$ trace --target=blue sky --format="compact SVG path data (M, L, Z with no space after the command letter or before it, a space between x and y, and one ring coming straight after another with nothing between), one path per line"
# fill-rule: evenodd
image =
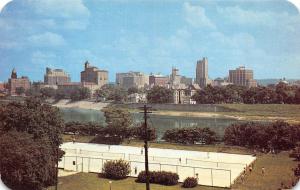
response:
M143 1L139 0L124 1L119 0L15 0L5 7L0 15L0 81L6 81L15 66L19 75L26 75L35 81L42 80L46 67L61 68L67 71L71 75L72 81L80 81L80 73L83 69L83 63L87 60L101 69L109 70L110 81L115 81L115 72L137 71L170 74L172 65L178 67L180 74L195 78L195 62L203 57L208 57L210 78L223 77L228 75L228 69L233 69L241 65L254 69L255 78L300 78L300 16L296 7L284 0L217 0L186 1L178 0L147 0Z

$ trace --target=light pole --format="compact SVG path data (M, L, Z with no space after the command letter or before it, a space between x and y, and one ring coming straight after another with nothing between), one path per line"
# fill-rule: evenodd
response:
M113 189L111 187L112 181L109 181L109 190Z

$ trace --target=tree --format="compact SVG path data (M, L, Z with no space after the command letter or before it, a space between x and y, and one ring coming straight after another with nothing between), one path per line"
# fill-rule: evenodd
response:
M132 118L130 113L128 110L111 107L107 107L102 110L104 112L105 120L108 126L111 127L124 127L126 128L131 126L132 124Z
M132 124L132 118L130 112L126 110L110 107L103 109L104 115L106 119L107 127L105 127L105 129L102 134L98 135L98 138L107 138L111 139L107 141L111 141L116 144L117 144L121 143L124 139L128 137L128 129Z
M131 94L138 93L138 88L134 87L130 87L128 90L128 94L130 95Z
M85 87L79 87L81 88L77 88L73 90L72 91L70 95L71 100L74 101L78 101L86 99L91 97L91 93L90 89L89 89Z
M48 98L55 97L56 93L56 90L54 88L48 87L44 87L46 88L42 88L40 91L41 95L45 98Z
M150 90L148 91L147 95L147 99L149 103L157 103L161 104L166 103L172 103L173 101L173 94L172 90L168 89L164 87L156 86L155 86Z
M100 88L101 89L97 89L94 94L96 98L97 103L98 102L102 99L106 99L108 95L107 94L105 91L106 90L103 90Z
M28 99L23 103L19 103L13 102L0 108L0 139L4 139L3 143L9 144L9 151L4 147L1 149L5 152L6 156L2 156L2 152L1 150L0 165L0 171L3 176L3 181L8 181L8 185L14 186L13 183L20 184L21 189L25 189L26 186L32 187L32 182L41 184L44 187L54 184L56 173L56 165L59 159L62 155L62 151L60 151L59 146L62 142L61 135L63 131L64 123L61 117L58 109L47 104L43 104L39 101L34 99ZM11 151L17 149L13 147L19 147L33 155L24 155L24 159L18 159L20 155L17 153L13 154ZM23 168L14 167L10 167L10 169L4 168L15 164L7 165L8 159L12 161L17 159ZM11 173L18 175L18 179L11 177ZM39 189L39 185L34 188L27 188L29 189ZM14 181L19 179L23 179L20 181ZM21 139L19 141L15 139ZM27 172L22 172L23 170Z
M15 91L17 95L21 95L25 93L25 91L24 87L17 87L15 90Z

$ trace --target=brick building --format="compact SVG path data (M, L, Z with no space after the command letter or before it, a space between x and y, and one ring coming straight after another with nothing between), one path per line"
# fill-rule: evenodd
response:
M28 77L25 77L23 76L20 78L17 77L17 73L15 69L12 70L11 78L8 79L8 86L9 94L12 95L17 95L16 90L17 88L21 88L25 91L29 89L30 89L30 82Z
M257 85L256 79L255 81L253 78L253 70L247 69L243 66L239 67L234 70L229 70L229 82L234 84L236 85L249 87L256 87Z
M85 70L81 72L81 82L95 83L99 88L108 83L108 71L104 70L101 70L96 67L89 65L91 64L87 61L85 64Z

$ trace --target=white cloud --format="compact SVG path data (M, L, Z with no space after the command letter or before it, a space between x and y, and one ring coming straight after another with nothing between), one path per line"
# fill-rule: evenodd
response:
M43 46L51 47L62 46L66 44L65 40L64 39L61 35L54 33L48 32L46 32L42 34L33 35L29 37L28 38L28 43L31 45L44 47Z
M29 4L33 6L34 7L36 12L42 15L54 17L70 18L87 17L90 15L88 8L84 5L82 0L32 0L28 0Z
M194 27L201 27L216 28L215 24L206 16L205 10L203 7L199 6L192 5L188 2L185 2L183 6L185 15L185 18L188 23Z
M217 7L217 12L222 15L222 18L225 18L225 22L226 20L239 24L247 24L245 25L252 24L256 25L260 24L273 25L274 23L273 13L268 11L261 12L257 11L243 9L238 6L234 6L230 7Z

